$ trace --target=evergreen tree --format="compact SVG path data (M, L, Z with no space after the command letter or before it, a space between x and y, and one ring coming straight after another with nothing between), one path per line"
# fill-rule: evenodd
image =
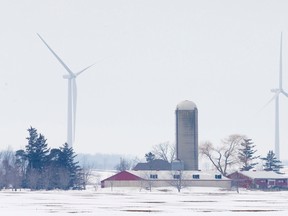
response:
M49 151L47 147L47 145L45 137L41 134L38 135L37 130L31 127L28 129L29 135L28 139L27 137L28 143L25 147L26 147L26 152L25 154L27 158L28 164L26 174L25 186L26 185L32 189L43 189L45 188L45 184L47 181L47 179L45 175L45 169L47 165L47 158Z
M28 160L28 169L34 169L40 172L43 171L45 165L47 161L47 156L49 152L49 150L47 147L47 145L45 137L41 134L38 135L37 130L34 128L31 127L28 129L29 135L28 139L27 137L28 143L26 146L26 156Z
M60 161L61 155L62 154L61 150L57 148L52 148L54 149L51 149L49 154L48 157L49 165L53 166L54 167L60 167L61 165Z
M67 143L66 143L62 146L64 147L60 147L61 153L59 158L59 162L64 171L68 171L67 172L69 176L69 187L78 187L80 183L80 167L77 162L74 161L75 157L77 156L74 152L72 146L70 149Z
M29 134L29 137L27 137L28 143L25 147L25 150L20 150L16 151L15 158L15 167L19 175L18 182L22 180L22 187L27 187L34 190L43 189L53 189L57 188L61 189L78 188L82 184L81 179L80 166L74 160L76 156L72 148L69 148L67 142L60 148L49 149L45 138L42 134L38 134L35 128L30 127L28 130Z
M154 160L155 159L155 155L151 152L147 153L145 155L146 160L148 163Z
M241 163L243 164L241 168L239 169L242 171L249 171L249 170L254 168L258 163L252 161L259 158L259 156L254 156L257 150L254 150L255 144L254 146L252 141L251 143L251 139L243 139L243 143L242 141L241 146L242 148L239 149L239 156L238 156Z
M277 173L280 173L280 169L284 167L283 166L280 160L277 159L275 154L274 152L270 150L267 155L266 157L262 158L261 159L265 161L264 168L265 171L273 171Z
M63 182L67 182L67 179L66 181L62 179L61 178L63 171L61 168L60 158L62 153L60 149L58 149L54 148L56 149L51 149L49 154L48 156L47 165L45 168L45 179L47 180L46 184L46 188L49 189L59 188L60 189L65 189L68 187L68 183L64 184Z

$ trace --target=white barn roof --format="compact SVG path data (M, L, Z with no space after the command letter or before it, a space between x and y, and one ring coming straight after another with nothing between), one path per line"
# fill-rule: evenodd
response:
M287 175L279 174L272 171L240 171L239 173L248 177L252 179L280 179L287 178Z

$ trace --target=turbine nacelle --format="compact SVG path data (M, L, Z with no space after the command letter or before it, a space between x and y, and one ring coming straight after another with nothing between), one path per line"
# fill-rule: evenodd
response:
M64 77L62 78L67 79L72 79L77 77L75 75L67 74L62 76Z

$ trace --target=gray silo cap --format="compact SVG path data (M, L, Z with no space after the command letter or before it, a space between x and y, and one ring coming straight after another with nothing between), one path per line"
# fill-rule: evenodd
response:
M179 110L193 110L198 107L196 105L195 103L191 101L186 100L181 102L177 105L176 109Z

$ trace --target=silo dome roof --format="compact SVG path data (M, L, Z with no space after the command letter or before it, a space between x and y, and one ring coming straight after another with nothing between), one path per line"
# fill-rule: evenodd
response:
M193 110L198 107L196 105L195 103L191 101L186 100L181 102L177 105L176 109L179 110Z

